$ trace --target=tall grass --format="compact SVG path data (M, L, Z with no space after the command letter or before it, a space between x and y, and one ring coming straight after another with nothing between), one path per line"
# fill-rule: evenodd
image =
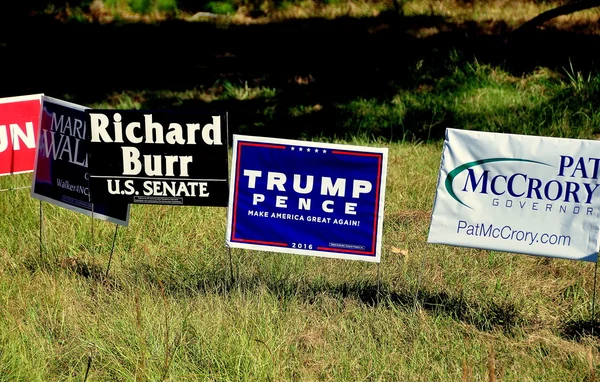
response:
M581 334L589 317L594 267L588 263L427 244L426 238L441 149L439 142L415 144L387 143L390 151L386 196L382 262L378 264L241 250L231 250L232 270L229 266L229 254L224 245L226 208L132 205L130 227L119 229L110 271L105 278L115 226L43 202L43 249L39 241L39 203L24 190L0 193L0 307L0 375L2 380L82 380L87 371L89 380L183 380L256 381L369 380L378 381L461 380L463 375L471 375L473 380L489 380L490 371L499 380L513 381L534 380L589 380L599 353L596 338ZM30 182L31 174L0 178L1 188ZM351 143L371 145L368 141L355 140Z
M288 84L284 87L253 85L247 81L220 81L209 87L194 88L182 91L158 90L128 91L111 95L106 99L90 105L94 107L129 108L181 107L187 103L208 107L214 104L235 107L235 127L241 132L257 134L283 134L281 127L307 138L329 139L333 138L350 140L356 138L373 141L434 141L442 138L446 127L508 133L589 139L596 139L600 131L600 112L596 106L600 91L600 75L595 71L579 69L572 63L556 71L545 68L539 68L530 73L517 76L501 66L480 63L477 59L467 59L455 51L440 66L437 58L415 64L407 80L391 82L387 88L382 88L382 96L369 98L361 96L342 102L318 103L309 98L291 104L286 99L286 91L291 91ZM302 81L296 86L318 89L320 81L313 78L308 86Z

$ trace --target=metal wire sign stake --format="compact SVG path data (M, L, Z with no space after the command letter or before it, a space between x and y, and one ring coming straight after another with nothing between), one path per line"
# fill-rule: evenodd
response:
M231 285L233 285L235 281L234 276L233 264L232 257L232 250L230 246L227 246L228 254L229 258L229 262L230 274Z
M591 326L592 324L591 333L593 337L595 325L595 306L596 292L597 276L598 262L596 261L594 269L594 275L593 292L592 303Z
M40 257L42 256L43 252L43 213L42 202L40 199L39 204L39 241L40 247L39 245L40 251Z
M116 239L117 239L118 227L119 227L116 223L115 225L115 230L112 245L108 263L105 275L105 278L108 278L108 276L110 268L113 255L115 247Z

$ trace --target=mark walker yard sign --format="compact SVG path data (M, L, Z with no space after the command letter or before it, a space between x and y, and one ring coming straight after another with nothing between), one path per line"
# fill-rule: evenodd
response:
M235 135L231 176L230 207L228 211L227 244L232 247L326 257L379 262L380 258L387 157L387 149Z
M228 175L227 114L210 114L197 112L88 110L89 124L90 153L89 164L92 201L120 201L136 204L158 204L212 206L226 206L228 194Z
M428 242L594 262L597 261L600 207L600 141L594 141L492 133L447 129L431 222Z
M41 103L41 114L39 120L39 135L36 153L33 184L31 192L32 197L96 218L122 225L127 226L129 217L129 205L121 203L90 203L90 196L88 162L88 153L89 145L85 138L88 126L86 120L85 107L75 104L46 96L42 96Z

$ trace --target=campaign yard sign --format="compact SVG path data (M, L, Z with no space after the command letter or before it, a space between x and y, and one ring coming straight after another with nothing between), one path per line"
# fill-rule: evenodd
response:
M92 201L131 203L206 206L227 206L228 196L228 150L227 113L160 111L146 111L88 110L90 149L90 170Z
M595 262L597 261L600 207L600 141L553 138L447 129L429 232L428 242L509 252Z
M122 225L127 226L129 217L129 205L121 203L90 203L90 195L88 165L88 144L86 140L87 125L86 120L85 107L58 99L42 96L38 143L36 153L32 188L31 193L32 197L99 219Z
M232 187L230 191L226 242L228 246L258 250L374 262L380 261L387 160L387 148L378 148L234 135L231 181Z
M0 98L0 176L5 175L25 173L32 172L34 168L35 150L40 112L40 105L42 93L41 94L30 95Z

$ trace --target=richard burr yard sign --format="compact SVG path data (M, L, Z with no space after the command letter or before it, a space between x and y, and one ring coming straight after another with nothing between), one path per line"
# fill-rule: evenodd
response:
M228 152L227 113L180 112L176 111L100 110L88 109L90 152L89 162L91 195L92 201L111 201L135 204L155 204L209 206L228 206Z
M231 183L226 242L231 247L374 262L380 261L385 186L387 161L387 148L378 148L234 135Z

